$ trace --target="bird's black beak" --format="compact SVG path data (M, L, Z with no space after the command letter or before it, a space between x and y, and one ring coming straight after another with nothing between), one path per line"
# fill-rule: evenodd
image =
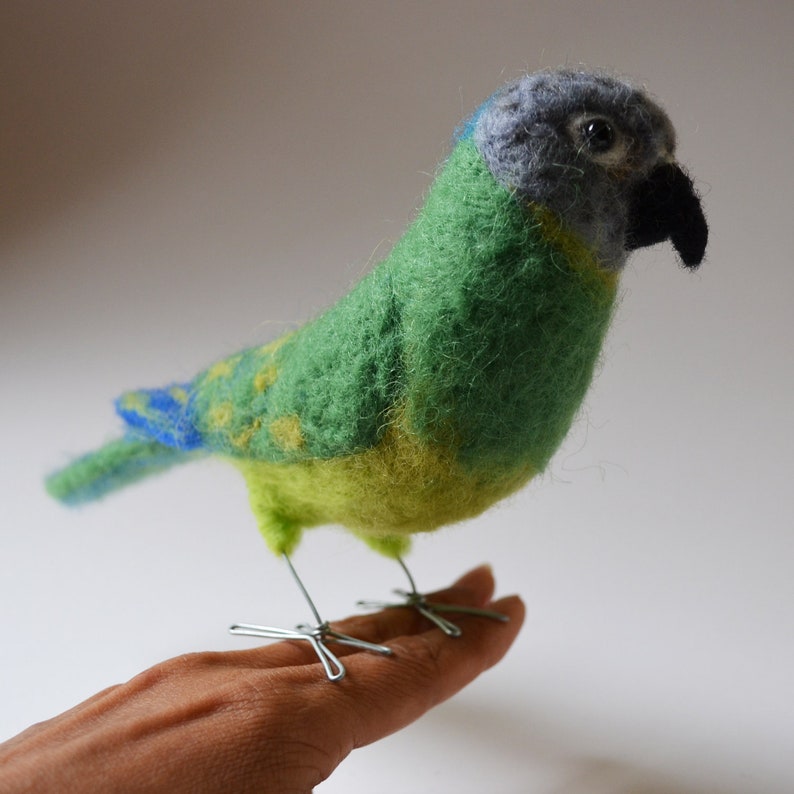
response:
M681 168L671 163L666 163L655 168L644 181L635 188L629 200L628 225L626 237L626 250L633 250L670 239L685 266L694 270L700 265L704 257L708 236L708 228L699 197L691 180Z

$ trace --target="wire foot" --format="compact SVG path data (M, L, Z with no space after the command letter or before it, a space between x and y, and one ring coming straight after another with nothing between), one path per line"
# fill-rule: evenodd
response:
M306 641L311 645L323 667L329 681L338 681L345 677L346 670L342 662L328 647L326 643L330 641L363 650L391 656L394 652L386 646L368 642L339 632L332 628L328 622L322 619L306 588L297 573L287 553L282 555L295 581L302 593L315 619L315 625L300 624L294 629L288 629L244 623L233 624L228 630L232 634L279 640L291 640Z
M338 681L345 677L346 669L340 659L328 647L326 642L331 641L359 649L386 655L392 655L393 651L387 647L355 638L332 629L326 621L314 626L303 624L298 625L295 630L252 624L234 624L228 629L231 634L281 640L295 640L309 642L322 665L329 681Z
M379 609L414 608L449 637L458 638L463 633L459 626L444 617L443 613L469 614L505 622L509 620L507 616L496 611L460 605L444 604L429 602L424 595L418 592L413 577L402 558L398 557L397 560L409 580L410 590L398 589L392 591L404 599L400 603L376 601L359 601L357 605L369 609Z

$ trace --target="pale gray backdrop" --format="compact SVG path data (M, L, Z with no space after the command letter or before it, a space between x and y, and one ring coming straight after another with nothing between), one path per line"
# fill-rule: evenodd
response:
M459 696L395 737L353 754L319 791L330 792L779 793L794 791L792 447L792 46L794 4L783 2L178 2L119 3L11 2L0 5L0 255L0 433L3 443L0 484L0 739L180 651L243 647L224 630L235 619L289 625L308 616L280 561L268 554L254 527L237 472L213 462L184 468L81 512L69 512L46 499L40 481L48 469L115 434L111 400L121 389L177 380L246 344L264 341L327 305L389 248L413 213L456 124L499 84L525 70L568 63L612 68L645 83L666 105L679 130L681 159L690 166L704 195L713 234L707 261L695 276L679 271L666 245L635 256L623 279L623 300L594 389L574 431L542 480L476 521L418 540L412 560L420 585L437 588L482 559L494 563L501 593L520 591L528 604L528 622L508 659ZM383 596L400 571L340 531L313 531L295 558L328 615L348 615L356 598Z

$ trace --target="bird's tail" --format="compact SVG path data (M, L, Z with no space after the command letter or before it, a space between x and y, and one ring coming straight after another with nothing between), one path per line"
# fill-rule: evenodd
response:
M70 506L80 504L98 499L113 491L153 474L159 473L177 463L192 459L195 455L165 445L153 440L128 436L110 442L97 450L79 458L69 465L49 476L45 483L48 493L56 499Z

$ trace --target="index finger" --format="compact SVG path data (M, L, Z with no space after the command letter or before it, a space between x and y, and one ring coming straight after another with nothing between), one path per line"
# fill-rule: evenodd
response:
M516 638L524 619L524 605L518 596L511 596L487 605L510 618L506 623L479 617L463 615L456 621L463 631L461 637L452 639L433 627L422 631L394 637L389 643L395 654L387 658L366 654L352 654L344 657L349 676L332 689L337 706L336 718L347 723L347 730L338 731L337 736L344 737L351 745L340 749L342 754L375 741L410 724L427 711L455 694L482 673L502 659Z

